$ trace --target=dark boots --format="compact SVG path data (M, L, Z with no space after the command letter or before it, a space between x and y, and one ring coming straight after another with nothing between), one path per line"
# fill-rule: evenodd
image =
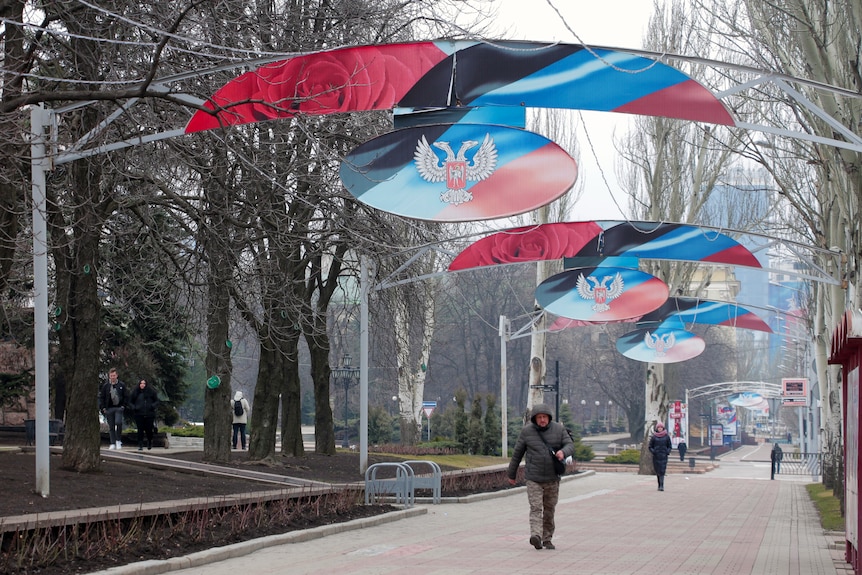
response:
M664 491L664 475L659 475L658 478L658 490L660 491Z

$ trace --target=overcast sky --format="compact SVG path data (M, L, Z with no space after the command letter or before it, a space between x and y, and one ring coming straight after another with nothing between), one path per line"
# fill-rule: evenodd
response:
M601 2L577 0L499 0L499 10L496 25L500 35L510 39L580 43L621 48L641 48L643 36L648 24L653 4L651 0L605 0ZM623 215L612 200L609 186L624 210L628 204L626 198L620 194L614 171L615 154L612 143L613 133L625 133L628 116L623 114L583 112L584 124L600 162L595 161L585 134L581 131L578 138L580 150L579 179L585 186L584 193L571 219L576 220L605 219L622 219Z

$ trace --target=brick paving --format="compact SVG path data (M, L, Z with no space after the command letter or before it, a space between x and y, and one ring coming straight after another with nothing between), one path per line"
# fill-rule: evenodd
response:
M655 477L625 473L589 473L563 481L557 513L556 550L535 550L529 543L527 495L522 489L468 503L419 506L394 522L361 520L352 526L336 526L313 533L289 534L203 552L181 559L148 562L109 570L110 575L153 575L170 571L180 575L292 574L363 575L378 574L443 575L480 575L519 573L606 575L663 574L766 575L775 574L826 575L851 573L836 545L843 537L824 533L804 486L811 477L781 476L769 481L768 451L747 447L724 458L716 469L704 474L669 474L664 492L657 492Z

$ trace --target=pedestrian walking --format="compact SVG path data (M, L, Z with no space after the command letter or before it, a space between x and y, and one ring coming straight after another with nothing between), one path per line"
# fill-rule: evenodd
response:
M137 428L137 435L138 451L142 451L144 444L144 438L146 438L146 445L148 450L152 449L156 412L159 401L157 394L153 388L147 384L146 379L141 379L137 387L132 390L129 401L135 420Z
M653 463L658 482L658 491L664 491L664 480L668 461L668 457L672 450L672 442L663 424L660 422L655 425L655 431L650 438L649 443L649 449L653 458Z
M685 441L681 441L678 445L679 456L681 462L684 462L685 455L687 450L687 445Z
M233 423L232 448L236 450L238 446L237 441L239 435L241 442L242 451L246 449L246 429L250 408L249 404L241 391L237 391L231 404L233 416Z
M127 397L125 384L119 380L117 369L112 367L109 371L109 381L102 386L99 397L99 405L100 411L104 416L108 425L110 442L109 449L122 449L122 436L124 417L124 413Z
M775 443L771 452L771 460L773 468L774 474L780 473L781 466L781 462L783 458L783 452L779 444Z
M536 549L556 549L552 541L555 531L555 510L559 496L560 476L565 469L564 459L574 454L574 442L562 424L552 421L552 411L547 404L536 404L531 411L530 422L523 427L514 448L507 472L509 483L514 486L521 460L525 458L525 475L530 512L529 516L530 532L529 542Z

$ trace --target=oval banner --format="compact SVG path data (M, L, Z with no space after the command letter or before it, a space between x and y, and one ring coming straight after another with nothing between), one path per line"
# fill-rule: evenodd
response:
M694 333L682 329L666 328L647 329L634 330L622 336L617 340L616 345L619 352L626 357L642 362L661 363L675 363L684 361L699 356L705 349L705 341Z
M577 167L575 160L557 144L537 134L520 129L488 124L431 124L396 130L368 141L350 152L341 164L340 175L345 188L360 201L374 208L409 218L446 222L461 222L499 218L522 214L547 204L565 194L576 183Z
M649 274L633 269L601 266L568 270L546 279L535 290L536 301L548 312L567 318L592 322L614 322L640 317L662 305L668 298L669 288L663 281Z

